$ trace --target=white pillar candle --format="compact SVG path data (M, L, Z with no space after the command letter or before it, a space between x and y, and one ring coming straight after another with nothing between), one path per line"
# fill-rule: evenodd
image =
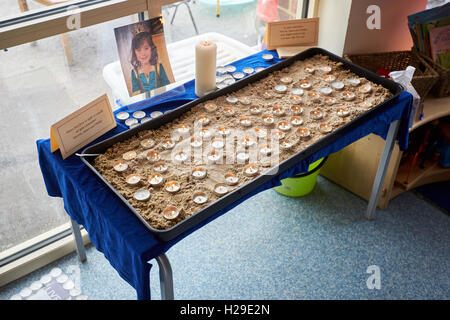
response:
M216 60L217 46L214 42L207 40L203 40L196 44L195 51L196 62L195 85L195 94L200 97L211 91L215 90L216 86Z

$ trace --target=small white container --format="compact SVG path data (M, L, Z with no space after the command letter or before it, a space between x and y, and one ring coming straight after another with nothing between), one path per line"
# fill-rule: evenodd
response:
M156 118L161 116L164 114L160 111L154 111L150 113L151 118Z
M234 104L238 102L239 101L237 97L232 96L228 96L227 98L226 96L226 101L229 103Z
M203 204L207 202L208 201L208 197L206 193L201 191L197 192L196 191L193 195L193 202L197 204Z
M129 118L130 116L128 112L123 111L121 112L120 112L116 114L116 118L120 121L123 122Z
M266 61L271 61L273 59L273 55L268 53L262 55L262 59Z
M133 118L140 120L146 117L146 113L143 111L137 111L132 114Z
M274 91L278 93L286 93L287 89L286 85L280 84L282 85L277 85L274 87Z
M192 176L194 179L201 180L205 178L206 178L207 174L207 170L205 168L199 167L197 167L192 170Z
M135 192L133 196L135 200L143 202L149 200L151 195L149 190L144 189L140 189ZM69 290L72 288L68 289Z

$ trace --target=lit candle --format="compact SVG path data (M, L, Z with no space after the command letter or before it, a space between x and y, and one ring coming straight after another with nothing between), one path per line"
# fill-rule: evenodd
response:
M285 133L283 131L279 130L274 130L272 133L272 137L275 139L280 140L284 138L285 137Z
M187 125L183 124L179 124L177 129L178 133L184 135L184 134L188 134L189 132L189 127Z
M136 185L140 182L141 178L138 174L131 174L127 176L126 179L127 184L132 185Z
M218 149L222 149L224 147L224 143L222 139L213 139L211 144L213 148Z
M162 173L168 170L168 166L163 162L162 161L160 162L155 163L153 167L156 172L161 173Z
M240 99L239 97L239 102L244 105L248 105L251 104L251 99L248 97L241 97Z
M171 149L175 146L175 142L170 138L166 138L168 139L164 139L162 143L162 147L167 150L170 149Z
M116 161L113 166L114 170L118 172L122 172L128 169L128 165L125 161L121 160L118 161Z
M263 138L267 136L267 130L265 129L260 128L256 128L254 129L256 134L258 138Z
M313 66L309 65L308 64L305 68L305 71L312 74L313 72L314 74L315 70Z
M337 111L337 115L340 117L345 117L349 116L350 112L348 108L346 107L339 107Z
M137 156L137 155L136 151L129 151L127 152L122 155L123 159L128 161L131 160L135 159Z
M292 83L293 79L290 77L285 76L285 77L280 78L280 82L282 82L284 84L288 84Z
M200 134L201 137L205 140L211 137L212 135L212 131L210 129L206 128L202 128L199 134Z
M192 147L197 148L198 148L202 146L202 139L198 137L191 137L190 144Z
M258 105L254 105L250 107L250 113L256 115L261 113L262 111L261 107Z
M308 128L304 127L301 127L296 130L296 134L301 138L306 138L310 136L310 130Z
M309 89L311 88L311 84L306 80L302 80L300 83L300 87L303 89Z
M325 75L323 78L324 81L328 82L332 82L336 80L336 77L333 75Z
M197 119L198 122L203 125L207 125L210 121L208 117L206 115L202 114L198 116Z
M291 111L293 115L299 115L303 113L303 108L299 105L292 105L290 108Z
M211 91L215 90L216 86L216 59L217 47L215 43L211 41L207 40L202 40L196 44L195 49L195 94L200 97Z
M147 160L153 163L157 162L160 158L159 152L155 150L149 150L146 155Z
M272 110L273 114L277 116L282 116L286 113L285 112L282 106L278 105L277 105L272 108Z
M293 144L294 146L294 141L291 139L284 139L280 142L280 146L281 148L286 150L292 148Z
M214 192L218 197L222 196L228 192L228 188L225 184L221 183L219 183L214 186Z
M240 124L244 126L244 127L248 127L252 125L252 121L247 117L241 117L240 120Z
M265 99L269 99L273 97L273 95L271 91L266 90L263 94L263 96Z
M200 192L195 192L193 195L193 202L197 204L203 204L207 202L208 198L208 197L205 192L199 191Z
M310 115L310 117L314 120L318 120L323 118L323 113L322 111L318 109L313 109L315 110L311 110Z
M295 95L291 95L289 99L290 99L290 103L295 105L296 104L300 103L301 99L300 96Z
M224 108L224 112L227 117L233 116L235 112L234 111L232 107L228 106L227 106L225 107Z
M217 105L215 103L209 102L204 105L204 109L208 112L213 112L217 110Z
M148 149L152 148L155 144L155 141L152 139L145 139L141 141L140 144L144 149Z
M370 93L372 89L371 85L368 83L367 83L363 85L359 88L359 92L364 93Z
M280 130L285 131L289 131L291 128L291 124L290 126L289 122L285 121L281 121L280 123L279 121L278 127Z
M250 147L254 145L255 145L256 141L249 137L242 137L240 141L241 145L245 147L246 148Z
M290 120L292 125L297 126L299 126L303 124L303 121L300 116L292 116Z
M215 150L211 150L207 155L208 162L211 163L217 163L222 157L222 153Z
M272 116L268 114L264 114L262 117L263 119L263 123L266 125L270 125L274 123L274 120Z
M271 149L269 144L267 144L263 145L260 149L260 154L267 157L268 156L270 156L272 152L272 149Z
M354 99L355 98L355 94L353 92L349 91L344 91L342 94L343 99L347 101L350 101Z
M164 187L167 192L174 193L180 190L180 184L176 181L168 181L165 185L165 187Z
M239 152L238 154L237 152L236 158L237 156L238 163L245 163L249 158L249 154L244 152Z
M219 126L217 129L220 135L221 134L222 136L226 136L230 134L231 133L230 129L226 126Z
M311 91L313 92L308 92L308 96L311 101L318 101L320 98L319 94L316 94L318 93Z
M194 179L200 180L205 178L207 174L207 170L201 167L197 167L192 170L192 175Z
M150 191L145 189L140 189L135 192L133 196L137 201L147 201L150 197Z
M231 186L236 185L238 183L239 179L234 173L226 173L224 177L225 177L225 183Z
M324 134L326 134L332 131L332 126L330 124L326 123L321 123L319 126L319 131Z
M248 164L245 166L244 167L243 171L244 175L251 177L257 175L259 170L257 165L252 163L253 164Z
M162 214L165 219L170 220L176 219L179 215L181 210L176 207L177 206L169 205L163 210Z
M332 105L336 103L337 102L336 98L332 97L326 97L325 99L325 103L328 105Z
M188 157L188 156L185 152L181 151L179 152L177 152L174 157L175 162L180 163L182 163L186 161Z

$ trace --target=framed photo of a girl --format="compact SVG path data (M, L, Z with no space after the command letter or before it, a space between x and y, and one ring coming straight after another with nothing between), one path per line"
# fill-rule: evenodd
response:
M162 18L158 17L152 19L117 28L114 29L122 70L130 97L140 94L160 88L175 82L167 52L163 29Z

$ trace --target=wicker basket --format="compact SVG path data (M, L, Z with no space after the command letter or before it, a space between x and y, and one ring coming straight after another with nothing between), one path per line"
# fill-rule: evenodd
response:
M420 53L420 57L424 59L438 74L439 78L435 85L432 87L431 92L434 95L438 97L450 96L450 69L446 69L444 68L440 65L436 63L430 58Z
M423 101L433 86L439 80L439 74L421 57L416 53L412 51L396 51L391 52L367 54L345 55L344 58L371 71L376 72L381 68L391 71L405 70L408 66L412 66L416 69L411 83Z

